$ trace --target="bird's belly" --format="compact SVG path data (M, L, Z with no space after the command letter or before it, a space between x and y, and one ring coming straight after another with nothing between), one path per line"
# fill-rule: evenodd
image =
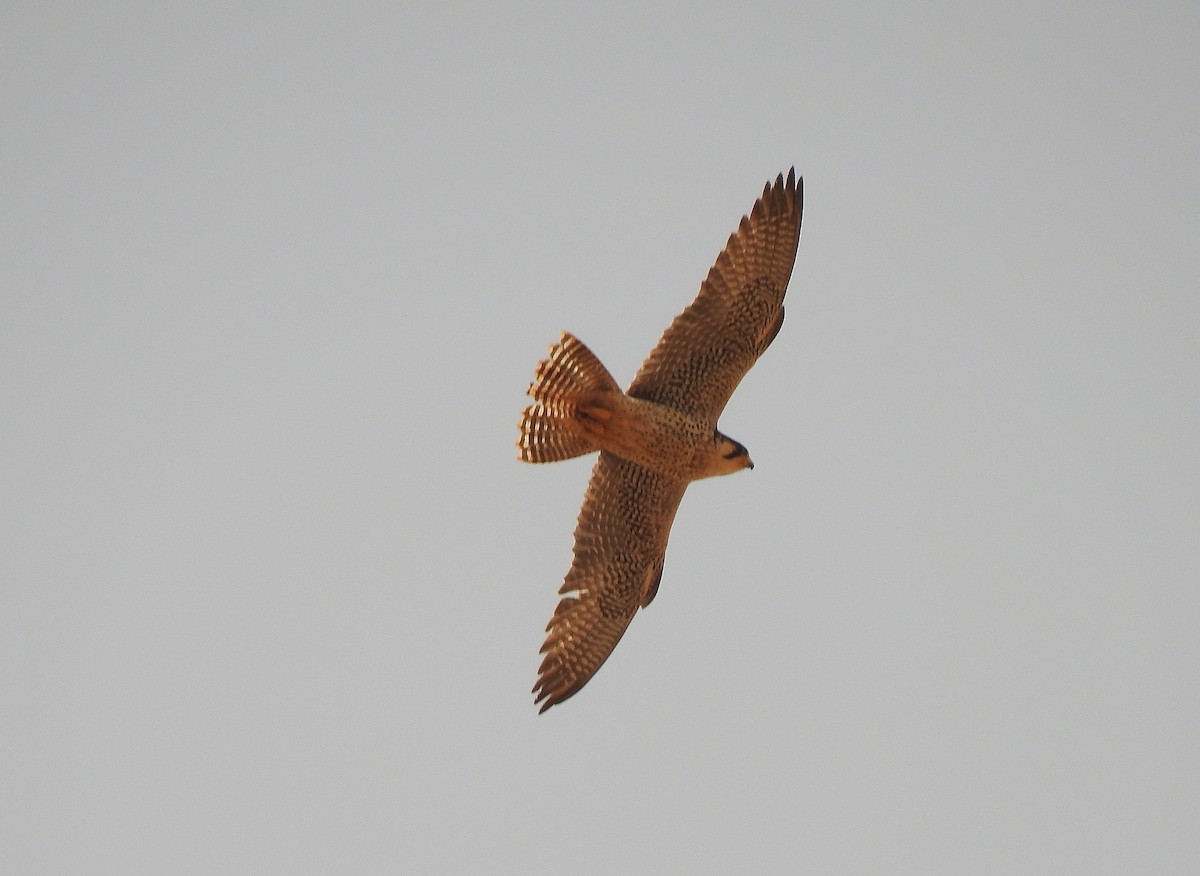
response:
M651 402L624 396L607 430L605 448L616 455L663 475L690 481L700 475L697 464L701 455L700 450L712 441L713 427L678 410Z

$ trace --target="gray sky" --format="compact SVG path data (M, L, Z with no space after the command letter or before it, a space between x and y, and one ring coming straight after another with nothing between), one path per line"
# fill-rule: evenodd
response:
M1200 869L1200 548L1200 109L1196 3L1114 4L437 4L25 4L0 26L0 539L0 870L13 873L734 872L891 873L1193 873ZM627 383L769 178L793 165L806 177L805 225L782 333L730 402L720 425L750 448L756 470L692 486L677 518L659 597L580 696L538 718L530 695L545 625L556 601L591 460L533 468L516 462L516 425L534 366L561 329L574 331Z

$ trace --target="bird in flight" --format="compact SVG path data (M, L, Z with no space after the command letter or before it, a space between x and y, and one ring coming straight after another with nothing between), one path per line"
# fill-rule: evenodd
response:
M803 180L792 171L764 187L763 193L729 239L691 305L675 318L624 393L593 352L565 331L540 364L528 392L535 402L524 410L520 424L519 460L532 463L554 462L599 451L575 529L574 559L559 593L563 595L549 623L534 694L542 712L574 695L590 680L612 652L638 609L649 605L659 589L670 528L683 495L690 481L754 467L745 447L716 429L718 418L741 379L776 337L784 318L783 300L798 249L803 207Z

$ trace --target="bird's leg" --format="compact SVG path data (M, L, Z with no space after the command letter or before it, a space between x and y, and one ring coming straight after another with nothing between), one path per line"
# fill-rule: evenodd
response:
M589 433L599 436L605 435L606 430L606 423L613 417L613 411L609 409L596 404L581 404L577 409L577 420Z

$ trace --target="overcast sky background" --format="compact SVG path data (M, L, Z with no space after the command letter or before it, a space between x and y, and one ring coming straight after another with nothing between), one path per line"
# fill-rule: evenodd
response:
M1197 3L583 4L41 3L7 7L0 30L0 835L0 869L7 873L318 873L431 872L1194 873L1200 870L1200 60ZM806 180L805 224L782 333L726 408L721 427L749 447L757 469L692 486L676 520L661 590L592 684L540 718L530 694L591 460L536 467L516 462L516 426L535 364L564 328L578 334L626 384L768 180L793 164Z

